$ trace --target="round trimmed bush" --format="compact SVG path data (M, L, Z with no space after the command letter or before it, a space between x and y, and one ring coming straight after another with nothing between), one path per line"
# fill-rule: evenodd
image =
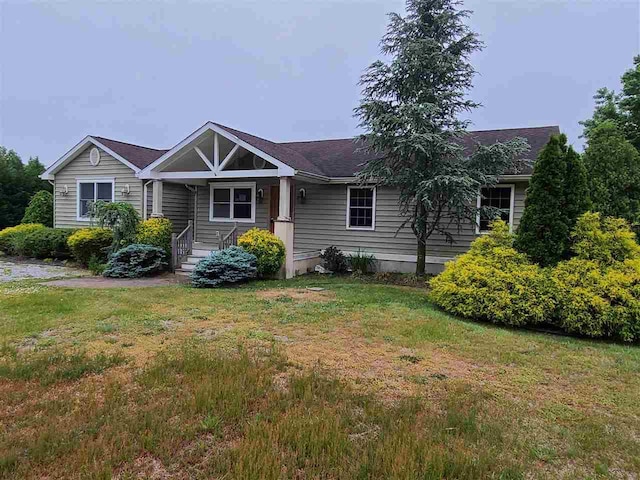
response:
M240 247L233 246L224 250L211 253L208 257L200 261L196 266L191 277L192 285L199 288L212 287L217 287L227 283L236 283L249 280L257 276L257 257Z
M25 211L22 223L39 223L49 227L53 227L53 195L49 191L41 190L32 197Z
M18 255L17 249L22 237L37 230L43 230L46 228L44 225L36 223L37 224L21 224L16 226L3 229L0 233L0 250L9 255Z
M141 244L133 244L119 250L111 256L103 273L104 277L123 278L135 278L154 275L163 271L167 266L167 256L163 249L154 246Z
M144 221L139 224L135 243L151 245L161 248L169 255L171 250L171 238L173 229L171 221L167 218L151 218Z
M255 256L257 260L257 271L259 276L269 276L277 274L284 262L285 256L285 247L283 241L267 230L256 228L252 228L238 238L238 246L242 247L245 251Z
M67 243L74 258L81 264L86 266L93 257L95 262L106 261L108 256L108 251L113 242L113 234L110 229L102 228L83 228L75 231L68 239Z

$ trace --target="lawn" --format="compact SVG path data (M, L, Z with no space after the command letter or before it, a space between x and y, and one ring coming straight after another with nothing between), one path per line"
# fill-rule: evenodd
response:
M440 312L428 302L424 289L372 284L346 278L308 277L285 282L260 282L233 289L197 290L182 286L99 290L45 287L30 280L0 285L0 478L268 478L638 478L640 471L640 351L638 347L529 332L464 321Z

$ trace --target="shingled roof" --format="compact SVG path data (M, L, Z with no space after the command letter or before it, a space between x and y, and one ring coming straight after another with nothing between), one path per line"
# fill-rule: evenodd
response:
M105 138L103 137L93 136L91 137L101 143L142 170L169 150L157 149L135 145Z
M366 162L373 158L375 154L364 151L362 143L351 138L278 143L216 123L215 125L260 150L299 171L329 177L350 177L356 174ZM477 131L470 132L461 140L467 150L471 151L476 144L489 145L519 137L526 139L531 147L527 159L534 160L552 135L560 133L559 126L544 126L540 127ZM170 150L149 148L100 137L92 137L139 168L144 168ZM520 173L531 174L531 168Z

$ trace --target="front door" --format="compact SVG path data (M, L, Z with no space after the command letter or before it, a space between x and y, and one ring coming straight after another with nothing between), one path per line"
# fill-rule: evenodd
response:
M279 215L279 203L280 191L279 186L270 186L270 198L269 219L270 217L269 228L271 233L274 233L275 222Z

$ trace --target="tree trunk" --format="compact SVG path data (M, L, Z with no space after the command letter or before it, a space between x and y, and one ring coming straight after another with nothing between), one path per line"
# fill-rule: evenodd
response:
M425 276L426 250L426 244L419 239L417 249L417 253L416 276Z
M423 204L420 202L418 206L416 228L417 226L417 238L418 242L417 249L417 253L416 276L424 276L425 274L426 253L425 228L425 224L422 220L426 212Z

